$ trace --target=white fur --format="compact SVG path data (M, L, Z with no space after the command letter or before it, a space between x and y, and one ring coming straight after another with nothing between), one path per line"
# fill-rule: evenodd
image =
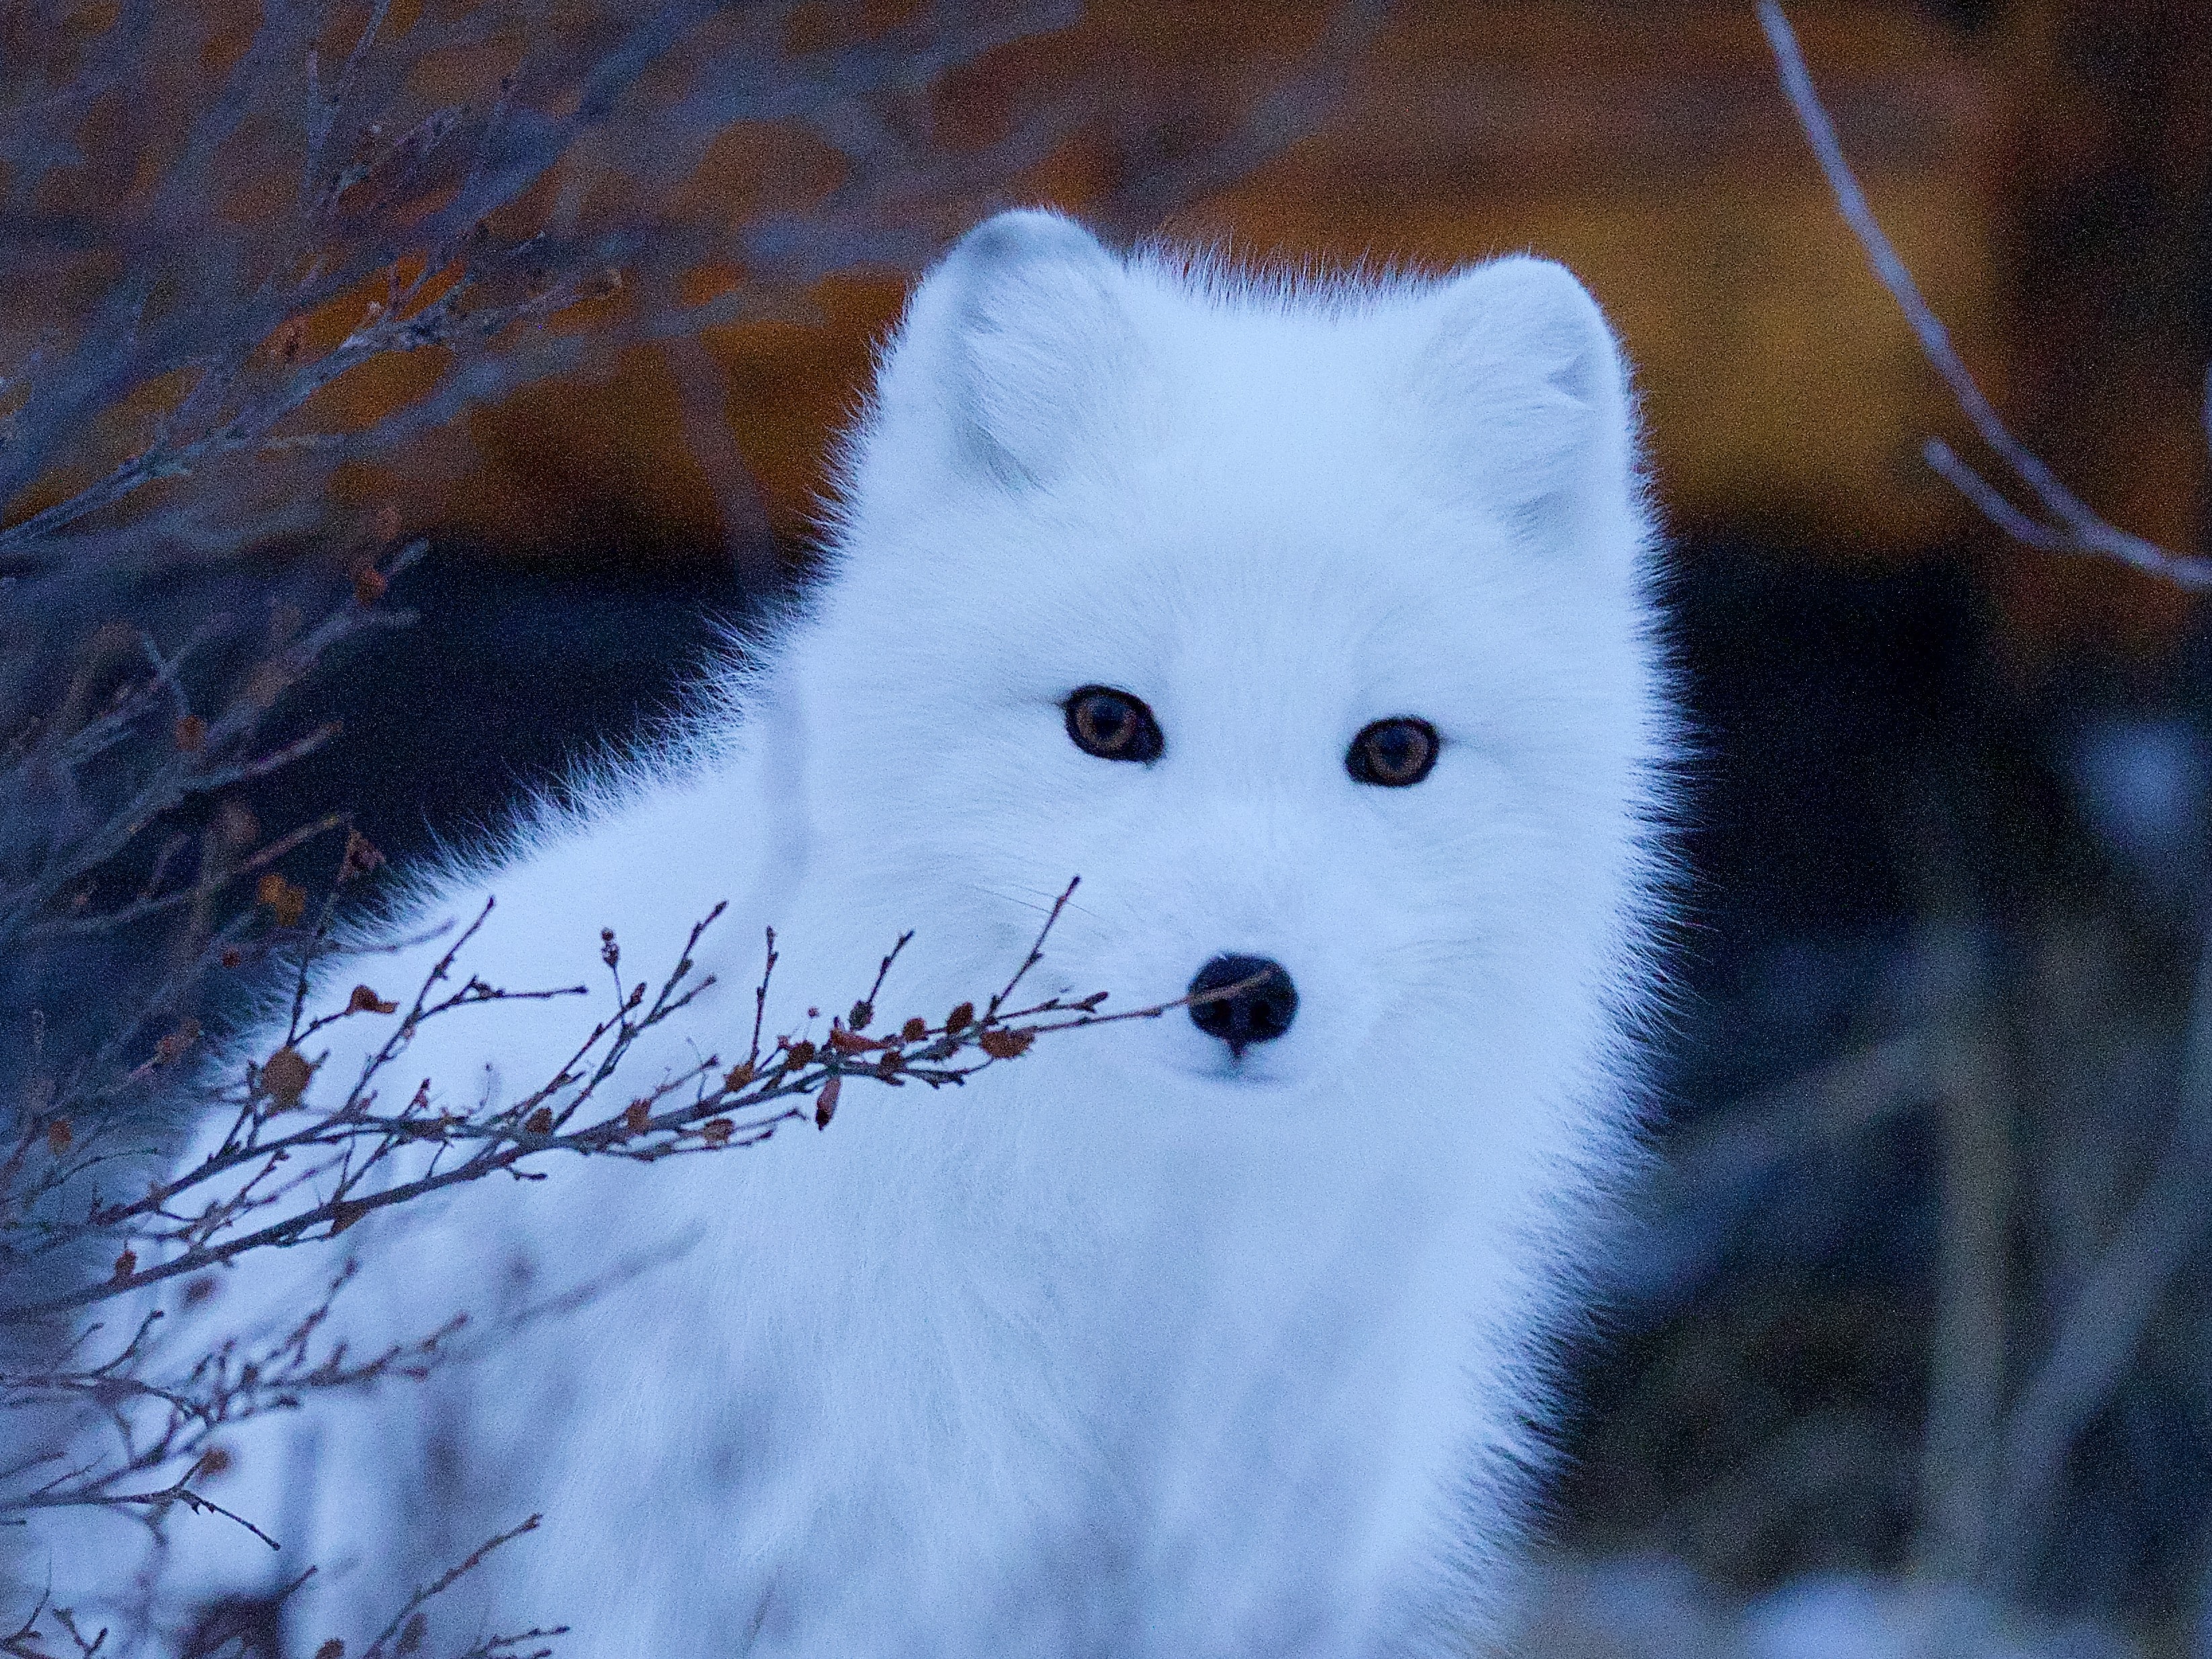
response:
M1673 732L1648 596L1650 549L1623 364L1594 303L1559 266L1514 258L1431 280L1274 285L1153 255L1124 262L1063 218L1016 212L978 228L921 284L848 455L827 573L732 717L570 822L537 822L500 862L433 883L415 915L467 915L489 890L500 903L468 966L510 988L593 978L599 927L618 930L628 972L665 969L693 919L732 900L702 961L722 982L630 1077L742 1047L764 922L787 945L770 1030L851 1000L899 929L919 934L881 1000L884 1018L932 1017L1002 981L1070 875L1084 879L1034 983L1127 1006L1175 998L1221 951L1279 959L1301 995L1290 1033L1234 1060L1183 1016L1058 1036L951 1094L848 1083L836 1121L752 1150L641 1168L597 1161L464 1192L425 1223L347 1234L368 1273L339 1308L359 1346L607 1277L612 1286L465 1368L241 1429L217 1498L289 1533L281 1562L219 1519L173 1517L184 1583L262 1583L316 1559L295 1631L362 1640L411 1580L526 1512L547 1516L438 1612L446 1635L563 1621L563 1656L1376 1656L1460 1651L1497 1600L1590 1200L1634 1158L1631 1028L1648 1000L1656 814ZM483 1012L428 1027L399 1069L462 1099L542 1079L581 1023L561 1003ZM1064 735L1060 702L1094 682L1146 698L1167 744L1149 768L1088 757ZM1343 757L1365 723L1419 715L1444 738L1433 775L1403 790L1353 782ZM242 1267L213 1307L236 1322L329 1270L295 1254ZM58 1589L114 1565L94 1524L56 1533ZM340 968L394 995L441 946ZM356 1066L373 1016L337 1026L325 1079Z

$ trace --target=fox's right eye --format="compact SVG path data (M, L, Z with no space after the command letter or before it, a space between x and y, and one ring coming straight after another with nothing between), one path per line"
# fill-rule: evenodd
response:
M1072 742L1087 753L1104 759L1147 763L1158 759L1164 749L1164 738L1155 717L1144 702L1123 691L1096 685L1083 687L1070 695L1064 705L1066 729Z

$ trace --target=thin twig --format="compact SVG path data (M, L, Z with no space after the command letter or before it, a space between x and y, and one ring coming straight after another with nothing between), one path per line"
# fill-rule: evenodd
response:
M1866 253L1876 276L1904 313L1928 362L1934 368L1981 439L2033 496L2052 523L2041 522L2014 507L1938 439L1929 439L1923 450L1929 465L1963 492L1978 509L2015 538L2044 550L2106 556L2193 591L2212 586L2212 559L2178 555L2107 523L2063 484L2045 463L2011 432L1967 369L1949 335L1879 223L1844 154L1832 118L1817 94L1797 40L1778 0L1760 0L1759 13L1785 93L1834 195L1841 215Z

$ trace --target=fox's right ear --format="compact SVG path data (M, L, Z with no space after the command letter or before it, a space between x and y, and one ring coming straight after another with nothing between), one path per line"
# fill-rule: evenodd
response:
M969 233L927 276L917 289L881 372L875 442L901 445L934 438L953 465L1012 486L1043 482L1054 477L1084 449L1099 443L1125 410L1134 353L1134 335L1121 298L1125 279L1121 264L1083 228L1058 214L1038 210L1001 212Z

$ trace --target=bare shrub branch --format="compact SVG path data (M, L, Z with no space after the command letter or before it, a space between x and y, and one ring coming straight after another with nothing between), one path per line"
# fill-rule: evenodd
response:
M1778 0L1760 0L1759 13L1784 90L1835 197L1841 215L1866 253L1875 274L1904 313L1928 362L1935 368L1979 437L2033 499L2041 517L2022 511L1938 437L1923 441L1923 459L1993 523L2015 538L2040 550L2108 556L2195 592L2212 586L2212 558L2179 555L2109 524L2067 489L2045 463L2012 433L1960 359L1947 330L1878 222L1846 158L1832 118L1818 95L1794 32ZM2208 380L2206 419L2212 436L2212 380Z
M444 951L404 1007L358 985L343 1002L310 1016L302 989L280 1046L215 1091L232 1115L214 1148L137 1197L102 1198L96 1177L113 1154L53 1132L58 1117L29 1131L0 1170L0 1235L21 1261L57 1251L114 1253L112 1273L0 1310L0 1327L38 1324L269 1249L335 1238L370 1214L497 1174L539 1180L555 1154L646 1161L756 1146L792 1123L829 1128L847 1080L940 1090L1024 1055L1041 1035L1161 1016L1173 1009L1236 995L1244 983L1120 1013L1101 1013L1106 994L1024 1001L1018 995L1079 884L1060 892L1024 960L981 1006L966 1000L934 1019L916 1014L872 1036L886 980L913 935L902 934L881 961L870 988L817 1036L810 1029L764 1040L762 1018L777 961L772 931L742 1056L709 1053L629 1095L619 1107L601 1097L639 1039L685 1010L715 980L696 971L696 950L721 907L694 926L677 963L655 984L623 977L618 940L603 930L600 955L610 980L607 1006L545 1081L514 1099L454 1111L428 1078L396 1109L380 1103L380 1085L428 1022L486 1005L588 995L586 987L516 992L460 975L459 960L491 910L489 901ZM447 1355L465 1319L360 1360L317 1340L355 1267L349 1262L312 1309L284 1330L206 1349L178 1376L151 1370L161 1312L146 1312L109 1358L0 1377L0 1413L74 1400L105 1416L117 1451L87 1466L40 1455L0 1474L0 1521L40 1509L98 1507L143 1514L156 1525L173 1507L229 1517L273 1545L255 1522L211 1501L191 1483L228 1465L216 1431L270 1411L294 1408L307 1393L424 1375ZM322 1064L299 1046L339 1020L366 1016L395 1022L341 1093L316 1106L305 1098ZM303 988L330 946L328 903L300 951L295 972ZM97 1343L97 1324L78 1334L72 1357ZM204 1278L187 1289L188 1304L213 1284Z

